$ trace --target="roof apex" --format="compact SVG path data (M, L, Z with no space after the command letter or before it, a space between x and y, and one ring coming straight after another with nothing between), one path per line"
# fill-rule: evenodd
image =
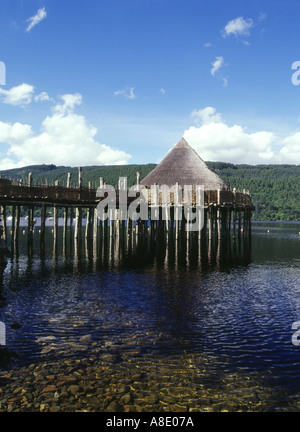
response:
M205 190L228 189L228 187L222 179L217 174L210 170L206 164L194 149L190 146L183 136L180 141L170 150L162 161L141 181L141 185L149 187L154 184L171 186L176 184L176 182L183 187L186 185L203 185Z
M183 136L180 141L173 147L176 148L191 148L191 147L185 139Z

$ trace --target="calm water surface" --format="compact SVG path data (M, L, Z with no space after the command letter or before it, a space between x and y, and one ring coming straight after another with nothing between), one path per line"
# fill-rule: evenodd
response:
M46 248L40 252L38 224L35 229L33 250L29 253L25 239L21 238L18 252L12 253L3 271L0 287L0 320L6 324L7 348L17 353L10 366L15 368L44 359L84 355L76 347L82 335L91 335L92 340L105 346L114 345L122 355L138 347L137 357L148 359L189 354L202 355L211 360L210 366L216 373L239 372L257 376L267 375L271 389L280 389L296 397L300 391L300 348L292 344L292 323L300 320L300 223L253 223L250 241L237 238L215 244L198 246L198 241L176 244L171 240L149 241L130 244L125 239L117 246L108 240L106 244L84 245L75 250L70 240L63 248L61 238L54 252L51 227L47 229ZM55 344L49 349L37 341L44 336L55 336ZM9 326L15 321L22 326L16 330Z

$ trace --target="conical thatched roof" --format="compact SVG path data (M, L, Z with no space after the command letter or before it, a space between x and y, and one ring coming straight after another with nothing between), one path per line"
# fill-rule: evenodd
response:
M182 188L186 185L204 185L204 190L230 189L218 175L211 171L205 163L191 146L187 142L183 137L176 145L157 166L141 181L141 185L150 187L154 184L172 186L177 182Z

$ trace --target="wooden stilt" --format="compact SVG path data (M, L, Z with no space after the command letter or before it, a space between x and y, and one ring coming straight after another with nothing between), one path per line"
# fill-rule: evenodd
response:
M89 237L90 227L90 208L87 208L86 219L86 225L85 234L85 238L88 238Z
M16 212L16 207L14 204L12 207L12 224L11 228L12 242L14 241L15 235L15 228L16 220L15 222Z
M81 232L82 214L82 209L80 207L76 207L75 225L75 234L74 232L75 239L78 239L80 236Z
M2 233L2 237L6 242L7 236L7 230L6 213L6 207L7 206L3 205L1 207L1 214L2 226L3 230Z
M208 223L209 227L208 225L209 233L209 240L213 239L212 238L213 228L213 215L212 206L209 206L209 218Z
M19 233L20 220L20 216L21 210L19 204L16 208L16 219L15 226L14 239L15 243L18 243Z
M63 238L64 242L66 242L67 234L68 217L68 212L69 214L68 209L69 211L68 207L65 207L64 210L64 217L63 234Z
M34 208L31 204L28 208L28 243L31 247L33 239L33 229L34 221L33 223L34 212Z
M41 232L40 241L43 243L45 239L45 231L46 213L46 208L45 204L42 204L41 211Z
M54 206L54 212L53 210L54 218L54 241L56 241L58 236L58 207L56 206Z
M97 208L94 208L93 226L93 238L96 239L98 238L98 219Z

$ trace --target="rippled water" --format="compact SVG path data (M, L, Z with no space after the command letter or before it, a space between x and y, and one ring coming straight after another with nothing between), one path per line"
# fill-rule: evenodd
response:
M77 251L69 240L64 248L60 239L57 250L53 251L51 227L47 229L46 249L41 253L39 245L39 232L36 226L33 250L28 254L26 241L21 238L18 251L13 252L4 269L0 287L0 320L6 324L7 348L19 354L9 367L16 367L43 359L87 355L78 348L81 335L91 335L92 341L103 346L114 346L121 353L136 351L139 358L164 357L191 353L200 354L212 359L210 366L215 372L240 371L249 374L270 374L270 384L273 389L282 389L291 394L300 393L300 348L292 344L292 323L300 320L300 223L253 223L251 239L222 239L220 244L176 243L170 238L154 242L146 241L127 245L126 239L116 244L110 240L86 247L84 241ZM56 338L52 346L40 343L38 338L51 336ZM22 326L17 329L9 327L16 321Z

